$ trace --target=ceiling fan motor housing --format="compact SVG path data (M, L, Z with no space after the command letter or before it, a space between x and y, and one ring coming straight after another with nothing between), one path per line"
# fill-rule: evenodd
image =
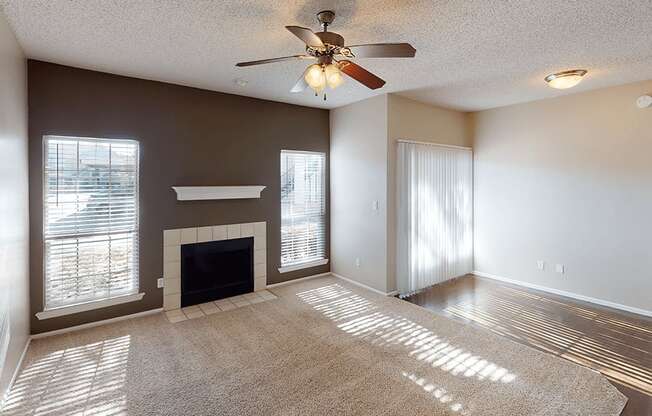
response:
M306 54L319 58L326 56L332 57L333 55L341 53L339 51L346 49L344 46L344 38L340 35L334 32L316 32L315 35L320 38L325 47L320 47L306 46Z
M344 46L344 38L340 35L334 32L316 32L315 34L321 39L324 44L329 44L335 46L340 47Z
M332 32L328 32L328 26L335 20L335 13L330 10L324 10L317 13L317 19L320 23L323 29L323 32L316 32L315 35L320 38L326 47L326 50L315 50L316 54L312 55L315 56L337 53L338 49L344 46L344 38L339 34Z

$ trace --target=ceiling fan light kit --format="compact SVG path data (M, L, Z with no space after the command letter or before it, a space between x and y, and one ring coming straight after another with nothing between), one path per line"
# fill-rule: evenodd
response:
M388 43L345 46L344 38L337 33L328 31L328 27L334 20L336 14L328 9L317 13L317 19L323 30L319 32L314 32L308 28L296 26L286 26L286 29L305 43L306 53L302 55L293 55L284 57L237 63L236 66L242 67L293 60L317 60L307 68L291 90L294 93L302 92L309 86L317 96L323 93L324 100L326 100L325 88L336 89L344 82L343 74L352 78L371 89L378 89L384 85L385 81L350 60L356 58L410 58L415 56L416 51L409 43Z
M309 66L304 75L304 79L310 88L312 88L316 95L318 95L324 91L327 85L330 89L334 89L341 85L344 81L342 74L337 64L330 63L326 65L314 64ZM324 93L324 99L326 97Z

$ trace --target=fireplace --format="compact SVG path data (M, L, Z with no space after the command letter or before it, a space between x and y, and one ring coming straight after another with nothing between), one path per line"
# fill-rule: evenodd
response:
M251 292L254 286L254 274L253 253L254 241L253 237L181 245L181 306L184 307Z
M188 263L183 267L197 275L193 280L184 283L184 293L188 295L183 306L199 303L208 302L217 298L232 296L225 293L241 294L247 292L264 290L267 284L266 273L266 222L249 223L231 224L163 230L163 306L166 311L177 309L182 306L182 281L188 273L182 270L182 257L192 256L207 257L192 264ZM235 280L246 280L226 271L230 267L234 267L226 258L228 253L235 254L234 265L247 263L247 270L250 274L253 262L253 289L251 283L238 285ZM218 243L218 246L204 243ZM247 250L248 245L249 255L244 254ZM246 267L237 267L243 271ZM252 279L249 274L248 281Z

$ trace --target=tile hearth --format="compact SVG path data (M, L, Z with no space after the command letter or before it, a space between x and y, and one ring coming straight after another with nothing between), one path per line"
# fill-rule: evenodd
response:
M248 237L253 237L254 241L254 293L265 289L267 284L266 237L266 222L257 222L253 223L246 223L163 230L163 246L164 310L170 311L179 309L181 304L181 245L205 242L225 240ZM192 309L188 314L194 314L197 309Z
M253 292L202 304L171 310L165 312L168 322L175 323L228 311L255 304L272 300L277 298L277 296L266 290Z

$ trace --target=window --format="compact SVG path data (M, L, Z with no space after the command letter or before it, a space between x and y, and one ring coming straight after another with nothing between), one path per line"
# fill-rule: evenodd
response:
M325 153L282 150L281 155L281 264L280 272L292 271L302 268L326 264L325 251Z
M138 143L130 140L115 140L52 136L44 137L44 264L45 278L44 301L46 310L115 298L138 293Z

